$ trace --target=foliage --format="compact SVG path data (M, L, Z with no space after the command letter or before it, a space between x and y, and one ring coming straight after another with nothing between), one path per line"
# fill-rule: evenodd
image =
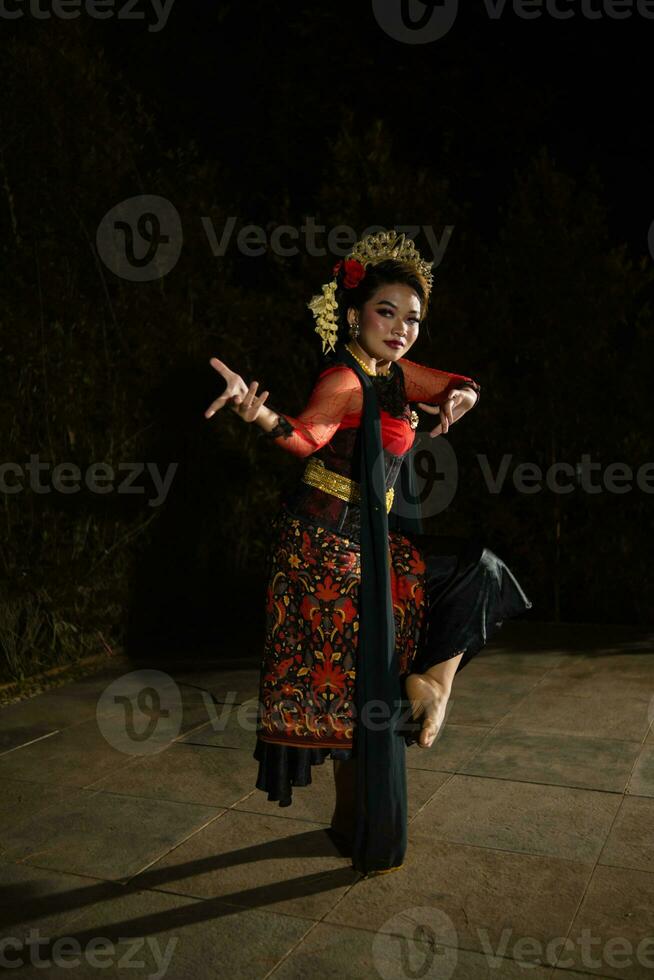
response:
M444 163L416 170L384 113L331 108L318 168L306 171L297 187L279 160L241 176L230 152L207 154L194 143L166 145L161 121L90 41L82 22L53 23L46 34L9 41L0 57L8 97L0 108L3 279L0 284L2 448L8 486L22 472L23 490L2 493L0 564L0 650L6 678L84 655L106 637L110 645L154 643L172 647L208 639L218 647L255 643L269 524L279 493L299 475L303 463L265 444L227 410L207 422L202 412L221 387L207 360L214 354L271 393L268 404L292 414L302 408L321 356L306 303L331 268L332 258L267 252L258 259L241 254L232 243L224 256L213 256L202 217L219 230L236 215L236 231L255 219L302 228L311 201L314 220L325 227L412 224L456 229L437 274L430 326L412 353L414 359L479 378L483 388L481 405L451 437L464 469L460 492L439 528L484 531L515 570L542 618L644 621L653 599L640 538L649 496L635 489L626 495L488 493L476 452L496 465L504 453L546 467L556 460L576 462L585 451L605 465L619 457L634 467L644 461L651 423L646 372L652 359L651 266L609 242L603 193L594 173L580 182L559 171L543 149L516 175L496 236L481 236L470 206L453 187ZM146 192L173 201L185 228L181 258L165 279L131 283L110 273L96 252L95 233L102 216L119 201ZM83 478L97 461L119 468L131 462L177 468L168 497L155 507L147 470L134 483L141 493L93 493ZM49 490L54 465L75 464L83 476L78 493ZM30 454L46 465L40 490L28 481Z

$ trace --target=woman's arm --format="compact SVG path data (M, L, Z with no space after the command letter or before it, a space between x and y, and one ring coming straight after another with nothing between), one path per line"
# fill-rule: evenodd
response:
M297 456L304 457L311 455L328 442L337 430L344 415L360 410L362 401L361 384L355 372L343 365L335 365L321 373L302 412L296 417L267 408L262 408L256 420L271 441Z
M477 401L470 407L475 407L479 400L481 388L480 384L470 377L425 366L401 357L398 362L403 372L406 392L408 401L413 403L422 402L427 404L440 405L446 400L450 391L456 388L471 387L477 395Z

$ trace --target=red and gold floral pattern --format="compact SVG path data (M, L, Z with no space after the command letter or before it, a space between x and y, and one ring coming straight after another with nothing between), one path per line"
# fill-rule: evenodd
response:
M361 573L360 545L330 530L299 519L282 506L277 516L266 597L266 631L260 681L258 735L263 741L299 747L351 748L356 715L355 700L356 657L358 645L358 598ZM406 536L393 530L389 534L390 575L399 675L407 672L413 660L425 614L425 564L415 546Z

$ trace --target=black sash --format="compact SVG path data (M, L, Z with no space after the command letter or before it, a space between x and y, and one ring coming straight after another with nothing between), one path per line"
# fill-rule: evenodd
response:
M360 449L361 579L359 598L359 624L355 687L356 713L353 746L357 759L356 824L353 851L353 868L363 874L391 869L403 863L407 845L406 742L397 729L402 707L402 699L391 592L389 560L389 529L422 532L411 451L405 455L398 478L402 495L402 513L386 513L386 476L378 399L369 377L343 344L339 343L334 354L335 360L353 369L361 380L363 392L359 445Z

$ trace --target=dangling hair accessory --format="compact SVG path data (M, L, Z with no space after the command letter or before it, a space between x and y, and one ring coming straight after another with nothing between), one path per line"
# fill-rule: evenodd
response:
M369 235L357 243L348 257L337 262L333 269L334 279L322 285L322 293L313 296L307 306L312 312L316 321L315 330L322 339L323 355L329 346L334 351L337 341L338 325L336 315L338 305L335 297L336 289L340 286L346 289L356 288L365 276L367 267L390 258L409 263L426 281L428 296L433 284L432 263L421 258L412 239L406 238L404 234L391 230Z

